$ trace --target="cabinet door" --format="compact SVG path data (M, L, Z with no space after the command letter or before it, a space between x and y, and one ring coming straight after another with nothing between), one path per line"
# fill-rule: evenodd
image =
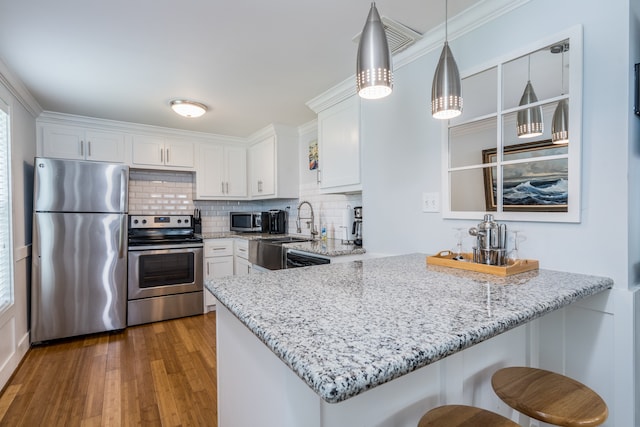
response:
M162 166L164 165L164 139L160 137L144 136L133 136L132 145L132 164L139 165Z
M45 157L69 159L76 159L80 160L84 159L84 131L81 129L73 128L51 127L44 127L43 132L43 150L42 155Z
M198 198L207 197L224 197L224 147L211 144L202 144L198 161L198 168L196 172L196 189Z
M229 276L233 276L234 272L234 267L233 256L225 256L223 257L218 257L208 258L207 261L209 273L212 278Z
M238 276L251 274L250 273L251 267L251 265L247 259L239 258L235 258L234 263L234 274Z
M251 197L258 197L272 195L275 193L275 137L271 136L260 142L254 145L250 148L251 168Z
M234 197L247 197L247 155L245 147L226 147L226 167L227 177L225 190L227 196Z
M165 144L165 165L169 166L189 168L193 168L195 164L195 148L193 142L176 140L167 140Z
M360 101L358 96L354 96L319 113L318 117L319 161L321 173L321 189L342 189L346 191L361 189L360 172L360 143L359 134L360 112Z
M85 135L86 141L86 158L87 160L124 163L124 135L116 133L106 132L87 131Z

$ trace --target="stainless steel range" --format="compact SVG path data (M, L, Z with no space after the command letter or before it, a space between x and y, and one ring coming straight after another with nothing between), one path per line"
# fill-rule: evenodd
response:
M128 305L127 322L128 326L199 314L203 313L203 239L194 233L192 215L170 215L158 216L130 215L128 237Z

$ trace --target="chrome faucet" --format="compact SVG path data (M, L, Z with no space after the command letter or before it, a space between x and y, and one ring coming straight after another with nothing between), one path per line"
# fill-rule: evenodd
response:
M311 231L310 232L312 236L316 236L318 233L315 228L314 213L313 208L310 202L306 201L301 201L297 208L296 230L298 234L302 232L301 227L301 219L308 219L307 224ZM302 218L300 215L300 208L305 204L309 205L310 211L310 218Z

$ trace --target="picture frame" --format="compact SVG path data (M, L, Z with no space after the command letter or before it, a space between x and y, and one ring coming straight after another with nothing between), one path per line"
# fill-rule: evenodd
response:
M309 143L309 150L308 154L309 162L309 170L317 170L319 165L318 145L318 141L314 140Z
M528 162L502 165L503 171L503 211L536 212L568 212L568 157L545 159L543 157L567 154L568 144L554 144L549 140L538 141L506 146L503 152L503 161L526 159L532 159ZM486 211L497 211L497 177L496 166L483 168ZM481 150L483 163L495 163L497 156L497 148Z

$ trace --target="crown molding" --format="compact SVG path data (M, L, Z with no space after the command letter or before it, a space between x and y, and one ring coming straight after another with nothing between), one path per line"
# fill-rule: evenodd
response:
M448 19L448 33L447 37L449 41L456 39L529 2L531 0L482 0L459 14ZM437 49L441 48L444 40L445 23L442 23L425 34L413 45L393 56L394 71L411 63ZM356 94L355 86L355 74L342 82L307 102L306 104L315 114Z
M246 143L248 139L239 137L192 131L148 125L136 123L111 120L47 111L43 111L37 119L37 125L45 124L65 126L89 127L93 129L98 129L117 132L153 134L157 135L196 139L209 141L214 140L229 142Z
M11 72L4 62L0 58L0 83L4 85L7 89L34 118L36 118L42 113L43 109L26 88L20 79Z
M318 123L317 119L313 119L313 120L299 126L298 125L297 131L298 129L298 135L301 136L305 135L309 133L317 133L318 127L317 129Z

